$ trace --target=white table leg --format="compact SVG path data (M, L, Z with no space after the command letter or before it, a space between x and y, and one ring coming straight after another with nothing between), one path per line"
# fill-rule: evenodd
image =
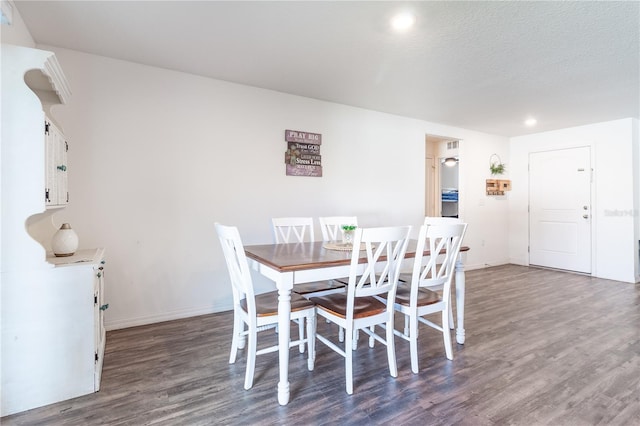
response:
M464 267L460 256L456 262L455 269L455 285L456 307L457 320L456 341L460 344L464 344L465 340L464 317L465 289L465 278Z
M278 326L279 330L278 334L279 350L279 369L278 400L280 405L284 405L288 404L290 395L288 377L289 350L290 334L291 291L293 282L293 273L282 274L281 279L277 284L279 296L278 313Z

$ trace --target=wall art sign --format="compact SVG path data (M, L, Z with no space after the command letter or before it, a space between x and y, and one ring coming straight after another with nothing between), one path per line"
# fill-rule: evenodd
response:
M291 130L285 130L285 139L288 148L285 153L286 175L291 176L299 176L322 177L322 164L321 160L320 147L322 140L321 134Z

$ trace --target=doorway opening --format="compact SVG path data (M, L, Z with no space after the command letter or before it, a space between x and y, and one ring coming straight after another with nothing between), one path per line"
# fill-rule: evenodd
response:
M459 151L460 140L452 137L433 135L426 134L425 140L425 216L436 217L458 217L459 213L459 164L460 160Z

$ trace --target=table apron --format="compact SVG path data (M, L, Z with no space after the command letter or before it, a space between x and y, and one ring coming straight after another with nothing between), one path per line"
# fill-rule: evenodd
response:
M342 265L340 266L336 266L312 269L295 271L294 274L294 285L303 283L340 278L348 278L350 270L350 265ZM364 266L360 269L364 270Z
M281 273L275 269L261 263L251 258L247 258L247 260L251 269L258 272L265 277L273 281L278 285L281 281Z
M282 272L275 269L250 258L247 259L251 269L257 272L276 283L279 287L282 281L282 277L286 274L293 274L293 285L331 279L344 278L349 277L350 265L341 265L328 267ZM360 274L364 271L365 264L360 264L357 272Z

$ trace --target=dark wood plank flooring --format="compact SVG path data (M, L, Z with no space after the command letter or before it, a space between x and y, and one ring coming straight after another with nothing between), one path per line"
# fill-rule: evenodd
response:
M228 364L232 313L228 312L108 332L101 392L2 418L1 425L214 425L297 424L492 425L640 425L640 286L556 271L508 265L467 272L466 345L454 345L454 361L447 361L439 332L421 326L420 375L411 374L408 343L396 338L399 375L396 379L389 377L384 345L369 349L363 334L354 358L354 396L345 394L343 358L318 342L315 371L306 370L306 355L292 348L290 364L291 402L286 406L277 405L277 353L258 356L253 389L243 390L244 355L233 365ZM259 343L275 342L275 335L270 331L260 334ZM330 326L320 321L320 329Z

